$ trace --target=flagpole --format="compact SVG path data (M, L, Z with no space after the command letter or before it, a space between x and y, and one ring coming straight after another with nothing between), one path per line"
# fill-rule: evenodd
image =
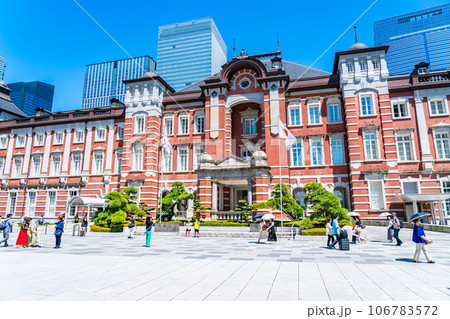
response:
M280 202L281 220L281 232L283 232L283 219L282 200L282 184L281 159L281 143L280 132L278 132L279 142L279 165L280 183ZM279 126L279 131L280 129L280 124ZM279 120L280 121L281 121L280 117Z
M164 159L163 147L161 147L160 156L162 160L163 161L161 161L163 165L161 166L161 177L160 194L160 199L161 203L160 204L160 211L159 222L161 225L161 220L163 205L163 189L164 183L163 185L164 171L164 167L162 166L165 164Z

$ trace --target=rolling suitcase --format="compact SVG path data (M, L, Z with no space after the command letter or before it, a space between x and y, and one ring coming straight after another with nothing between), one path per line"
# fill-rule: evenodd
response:
M349 241L348 239L341 239L339 242L339 250L343 250L346 251L350 250L350 246Z

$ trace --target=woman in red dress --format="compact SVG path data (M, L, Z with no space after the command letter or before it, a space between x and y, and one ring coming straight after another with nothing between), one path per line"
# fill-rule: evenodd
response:
M17 245L23 246L21 247L24 248L28 246L28 235L27 233L30 226L29 223L30 225L31 218L27 218L23 223L21 227L21 231L20 231L16 242L16 246Z

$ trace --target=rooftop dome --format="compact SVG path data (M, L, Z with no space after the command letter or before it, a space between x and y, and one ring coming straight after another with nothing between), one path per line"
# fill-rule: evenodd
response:
M0 86L6 88L8 88L7 84L2 80L0 80Z
M368 46L362 43L356 43L352 45L349 49L350 50L354 50L367 49L368 47Z

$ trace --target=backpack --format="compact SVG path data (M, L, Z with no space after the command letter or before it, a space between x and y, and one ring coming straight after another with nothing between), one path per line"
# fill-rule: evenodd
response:
M403 227L403 222L404 221L400 220L399 221L400 226L399 226L401 230Z
M366 227L366 225L365 224L361 222L360 227L362 228L360 229L365 229Z
M0 225L0 231L7 229L6 228L6 220L5 220L1 222Z

